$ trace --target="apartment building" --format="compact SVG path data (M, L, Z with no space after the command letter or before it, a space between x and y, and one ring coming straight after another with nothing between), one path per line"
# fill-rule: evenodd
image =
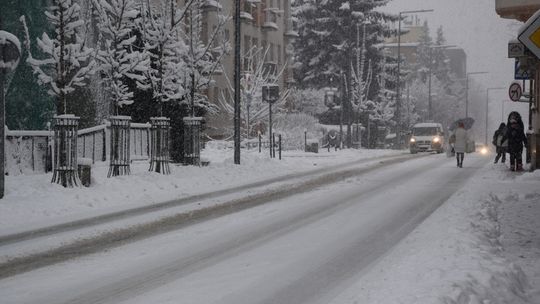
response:
M400 38L400 55L407 66L415 66L417 63L417 58L419 42L424 31L424 25L419 25L419 20L415 18L404 21L402 26L405 32ZM450 47L452 48L443 49L443 51L449 60L449 66L452 73L458 78L465 78L467 57L465 52L462 48L456 47ZM388 52L390 56L397 58L398 50L397 36L387 38L383 46Z
M265 67L268 72L276 74L284 67L284 71L277 81L281 89L289 87L293 81L290 63L292 56L292 41L297 35L293 27L291 12L290 0L240 0L241 12L241 47L242 73L251 72L245 55L253 48L267 49L266 57L263 58ZM235 32L233 18L235 1L204 0L203 39L207 41L211 35L219 25L218 14L231 17L222 30L222 38L230 42L231 47L234 47L234 36ZM223 68L216 71L213 76L214 82L207 92L207 96L212 103L219 104L217 99L223 96L232 98L228 83L232 83L234 75L234 53L232 49L222 60ZM232 128L230 117L222 113L208 118L208 133L217 136L222 135L227 128Z

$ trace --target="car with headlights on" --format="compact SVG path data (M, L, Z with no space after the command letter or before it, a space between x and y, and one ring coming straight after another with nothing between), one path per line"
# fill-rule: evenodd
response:
M444 143L445 141L443 128L442 124L438 123L418 123L413 126L411 135L409 143L410 152L414 154L418 152L424 152L435 151L438 153L442 153L444 150Z

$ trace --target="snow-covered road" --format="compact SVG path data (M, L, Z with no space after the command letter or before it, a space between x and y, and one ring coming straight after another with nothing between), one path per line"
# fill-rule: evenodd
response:
M247 303L328 303L355 282L362 273L384 256L385 252L401 240L452 195L480 168L486 163L486 158L474 156L467 159L463 169L456 168L453 160L440 155L435 155L425 158L412 160L354 177L341 182L207 221L116 248L0 280L1 303L193 303Z

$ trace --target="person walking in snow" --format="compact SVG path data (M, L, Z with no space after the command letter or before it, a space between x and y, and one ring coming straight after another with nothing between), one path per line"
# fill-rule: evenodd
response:
M457 167L462 168L463 166L464 155L465 153L468 140L468 136L467 132L464 127L464 123L460 122L457 127L452 136L451 141L453 144L454 150L456 154L457 163Z
M505 163L506 158L506 154L508 145L508 141L505 137L507 131L505 123L501 123L499 127L495 132L493 136L493 144L496 148L497 155L494 161L495 164L497 164L500 158L502 163Z
M524 126L522 121L521 116L518 112L511 112L509 115L508 120L506 136L502 139L508 141L508 152L510 155L510 171L519 171L523 170L522 157L523 147L527 145L527 139L524 133Z

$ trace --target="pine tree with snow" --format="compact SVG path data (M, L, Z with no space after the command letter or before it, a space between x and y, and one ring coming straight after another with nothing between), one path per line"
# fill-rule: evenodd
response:
M447 87L451 84L452 80L451 70L450 68L448 56L446 54L446 48L435 48L432 55L433 73L437 79L439 79L443 86ZM447 44L442 25L437 30L435 41L435 46L443 46Z
M56 114L65 114L67 107L68 97L75 92L78 87L84 87L87 83L88 78L94 71L93 49L86 46L86 32L85 23L81 16L80 5L72 0L54 0L53 3L45 13L48 20L54 29L54 34L51 38L47 33L43 33L41 38L37 39L37 45L46 58L42 59L34 58L30 52L30 39L24 16L20 18L26 29L27 48L29 52L27 62L33 69L38 78L38 84L48 87L48 94L56 98Z
M299 36L295 41L295 57L297 68L297 79L300 85L319 88L331 85L338 87L341 72L350 77L350 66L355 60L355 56L357 24L362 24L369 21L368 32L366 36L368 57L376 56L381 52L372 46L383 41L383 37L391 34L390 28L386 21L397 20L395 16L380 12L374 11L375 8L386 5L390 0L361 0L357 1L341 0L328 0L324 1L312 0L301 0L294 2L293 13L298 22L298 30Z
M187 79L186 71L187 67L183 58L188 50L182 38L181 22L185 15L184 11L180 10L174 0L159 0L157 1L146 1L146 5L143 8L142 32L145 48L150 53L151 65L147 72L147 76L150 80L150 87L153 99L157 104L157 111L159 116L163 116L163 108L165 103L177 101L181 100L186 94L185 86Z
M111 100L111 115L118 115L119 110L122 106L132 104L134 94L128 85L127 80L135 81L137 87L141 89L148 89L146 74L150 66L150 61L146 51L137 49L135 42L137 38L135 34L137 25L140 21L140 3L134 0L93 0L94 13L99 31L98 48L96 59L103 84L109 95Z
M410 68L414 72L414 77L421 79L423 83L428 83L429 72L431 71L433 63L433 54L437 51L433 49L433 40L430 34L430 28L426 20L421 28L421 33L419 38L418 45L416 51L416 65Z

